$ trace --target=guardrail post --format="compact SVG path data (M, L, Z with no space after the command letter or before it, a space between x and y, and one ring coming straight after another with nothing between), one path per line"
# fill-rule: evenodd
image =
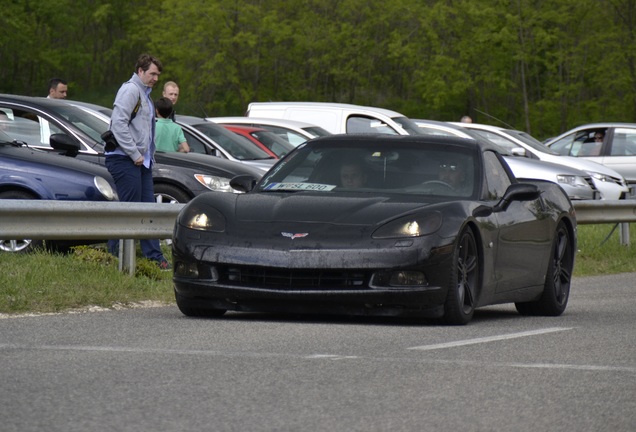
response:
M630 246L630 227L629 223L621 223L619 227L620 243L622 245Z
M135 239L120 239L119 242L119 262L118 266L120 272L126 272L131 276L135 274L136 264L136 254Z

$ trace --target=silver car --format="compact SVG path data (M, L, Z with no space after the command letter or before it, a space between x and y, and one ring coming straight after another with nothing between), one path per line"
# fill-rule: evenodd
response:
M582 158L601 164L618 172L624 177L630 186L630 198L636 198L636 123L617 123L605 122L581 125L549 140L546 144L550 149L560 154Z
M600 199L600 193L596 188L591 176L583 171L559 164L521 157L509 155L504 157L515 176L520 179L535 179L551 181L560 185L568 195L571 200L585 200ZM443 122L417 119L413 121L421 128L423 133L435 135L456 136L480 140L484 138L468 129L463 129L455 125ZM507 149L502 149L502 153L509 153Z
M488 125L472 123L452 123L458 126L474 131L489 140L506 148L515 154L568 166L572 168L584 171L591 175L596 187L600 191L602 199L615 200L625 198L629 191L627 183L621 174L615 170L601 164L579 158L561 155L547 147L542 143L525 132Z

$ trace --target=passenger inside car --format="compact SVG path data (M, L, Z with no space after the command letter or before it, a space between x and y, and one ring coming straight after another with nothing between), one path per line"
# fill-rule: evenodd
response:
M351 160L343 162L340 168L340 185L345 188L353 189L363 187L366 185L367 179L367 175L360 161Z

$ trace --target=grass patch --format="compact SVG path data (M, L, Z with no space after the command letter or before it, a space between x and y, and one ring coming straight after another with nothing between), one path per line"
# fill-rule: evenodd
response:
M0 313L9 314L58 312L71 309L95 306L110 308L114 305L130 305L145 301L174 303L171 271L160 271L155 264L141 257L138 251L136 273L133 277L118 271L117 260L101 247L79 247L68 255L54 254L43 251L27 254L0 253ZM621 245L619 231L613 224L598 225L579 225L578 250L574 272L574 276L586 276L630 272L636 272L636 224L630 224L631 246ZM170 260L170 249L164 245L164 255Z
M574 276L586 276L632 272L636 272L636 224L628 224L630 233L630 245L621 245L620 239L619 228L611 224L597 224L593 225L578 225L578 250L574 272Z
M170 303L174 302L171 278L172 271L161 271L154 263L138 256L135 277L118 271L117 259L102 249L87 247L81 247L66 255L49 253L45 251L39 251L29 254L18 254L0 253L0 266L3 270L0 274L0 313L55 312L89 306L111 307L115 304L132 304L147 300ZM170 252L164 251L167 258Z

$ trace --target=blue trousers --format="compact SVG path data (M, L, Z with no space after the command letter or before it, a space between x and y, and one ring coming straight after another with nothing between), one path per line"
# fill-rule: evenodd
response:
M152 176L152 170L143 166L136 166L130 157L121 155L114 154L105 156L105 164L107 168L114 180L119 198L120 202L155 202L153 181ZM140 242L141 249L144 257L156 261L161 261L165 259L161 251L158 239L149 240L144 238ZM114 255L118 256L119 246L119 240L108 240L108 251Z

